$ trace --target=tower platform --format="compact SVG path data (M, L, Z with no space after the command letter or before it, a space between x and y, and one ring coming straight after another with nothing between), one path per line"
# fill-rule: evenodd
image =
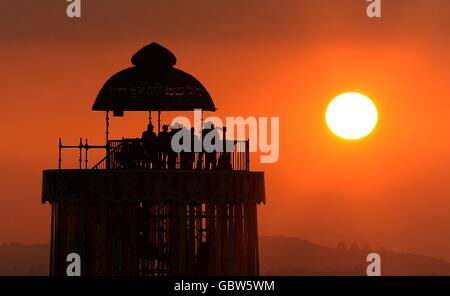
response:
M227 171L179 170L156 170L134 169L120 170L116 169L106 170L60 169L62 170L43 170L43 180L42 203L48 202L75 201L83 200L90 201L104 200L114 202L131 202L152 201L165 202L169 201L186 202L214 202L265 203L264 172L235 171L231 170Z

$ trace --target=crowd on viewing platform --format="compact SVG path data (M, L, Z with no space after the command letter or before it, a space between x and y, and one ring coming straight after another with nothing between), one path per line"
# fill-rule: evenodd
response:
M212 170L219 169L223 170L228 169L232 169L230 152L223 151L223 149L210 151L203 149L199 152L195 151L194 147L199 145L203 148L202 141L207 135L211 145L216 146L216 141L223 142L219 138L219 128L216 128L213 123L207 122L201 132L202 136L201 138L194 133L194 129L189 129L175 123L169 130L169 125L163 125L161 130L157 135L151 122L148 124L147 128L142 134L141 138L131 139L123 139L116 149L111 150L114 155L115 168L120 168L129 169L134 168L157 169L181 169L188 170L197 169ZM183 136L176 140L177 144L181 147L186 147L183 142L186 139L190 139L189 145L193 148L188 151L183 150L178 152L173 149L172 141L174 137L180 131ZM219 143L218 147L224 147Z
M249 171L249 140L226 140L226 127L216 127L210 122L206 122L203 129L197 134L193 128L186 128L176 122L173 126L163 125L161 130L157 134L151 121L140 138L107 139L106 145L90 145L86 139L84 144L81 138L78 145L63 145L59 138L58 169L62 169L62 149L79 149L79 169L85 168L98 169L135 169L168 170L178 169L185 170L234 170ZM93 166L88 166L88 152L93 149L106 149L106 155Z

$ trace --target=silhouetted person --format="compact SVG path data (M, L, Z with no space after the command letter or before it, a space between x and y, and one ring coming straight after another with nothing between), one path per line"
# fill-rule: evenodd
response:
M117 161L120 167L126 169L137 168L141 166L139 162L142 157L142 151L139 139L123 139L119 148L119 149L115 155L115 161Z
M206 136L210 133L217 133L217 131L214 126L215 125L210 122L206 122L204 126L202 133L201 144L202 142L202 151L198 153L197 165L197 169L202 169L203 167L203 158L205 155L205 164L204 169L210 170L211 169L215 169L216 167L217 160L216 151L208 152L205 151L204 142ZM214 147L216 137L213 137L210 142Z
M147 130L143 132L141 138L144 155L144 167L148 168L157 169L159 168L158 153L158 138L155 134L153 125L150 122L147 127Z
M205 151L205 169L210 170L214 169L216 168L217 160L217 155L216 151L208 152ZM202 133L203 135L203 139L205 139L206 135L212 136L210 143L214 146L216 144L216 140L218 137L218 132L214 124L210 123L210 127L209 128L205 128Z
M217 168L221 170L230 170L232 169L231 162L231 153L229 152L222 152L220 156L218 161Z
M174 152L172 148L171 143L173 136L180 130L179 125L180 124L176 123L172 126L170 133L169 132L170 138L170 148L168 152L168 159L167 161L168 165L168 169L175 169L176 167L176 162L178 154L179 153Z
M181 151L180 154L180 167L181 169L190 170L192 169L195 155L194 156L192 143L194 136L194 130L192 129L182 128L182 131L184 136L181 141L182 141L181 144L184 145L184 140L185 138L189 138L191 142L190 148L189 146L190 151Z
M202 137L200 136L194 135L194 147L201 147L202 151L198 152L197 162L195 168L195 169L199 170L203 168L203 146ZM194 157L195 159L195 156Z
M162 130L158 135L159 147L161 168L166 169L167 167L168 162L168 158L171 148L171 135L169 131L168 132L169 125L164 125L162 126Z
M115 156L115 160L119 163L120 167L125 169L129 168L133 168L133 165L131 157L131 150L130 143L127 141L122 141L122 143L120 149Z

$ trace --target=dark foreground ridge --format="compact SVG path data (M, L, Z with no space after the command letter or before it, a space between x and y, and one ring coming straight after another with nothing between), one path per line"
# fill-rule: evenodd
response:
M364 275L366 263L365 258L368 250L341 249L328 247L312 243L298 238L279 236L260 236L261 275L288 275L292 276L301 275ZM48 275L48 245L24 245L20 243L13 243L0 246L0 275L6 276L23 275L21 276ZM436 258L411 254L398 253L387 251L372 250L380 253L382 260L382 275L450 275L450 263Z

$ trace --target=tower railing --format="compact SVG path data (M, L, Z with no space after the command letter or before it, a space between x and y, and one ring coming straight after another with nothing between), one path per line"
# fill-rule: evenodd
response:
M162 161L158 167L148 166L141 140L138 138L125 138L118 140L109 140L106 145L89 145L87 139L83 142L81 137L78 145L63 145L62 140L59 138L58 169L62 169L62 150L67 149L78 150L79 157L78 164L78 169L94 169L98 170L107 169L174 169L195 170L206 169L207 157L214 159L215 166L209 168L214 169L244 171L249 171L250 167L249 140L233 140L235 141L226 140L222 147L234 145L232 151L218 152L206 153L208 152L181 152L175 154L175 167L170 168L166 162ZM93 149L103 149L106 151L105 156L92 166L89 166L88 152ZM158 152L158 160L162 159L161 152Z
M82 139L80 136L79 144L77 145L63 145L62 140L63 139L59 138L58 147L58 169L62 169L62 151L65 149L74 149L79 151L79 156L78 161L79 165L79 169L83 169L83 162L84 164L84 169L88 169L89 167L88 152L92 149L105 149L108 156L108 152L109 148L109 144L105 145L89 145L88 143L88 139L85 139L85 140L84 144ZM83 157L83 153L84 155L84 160Z

